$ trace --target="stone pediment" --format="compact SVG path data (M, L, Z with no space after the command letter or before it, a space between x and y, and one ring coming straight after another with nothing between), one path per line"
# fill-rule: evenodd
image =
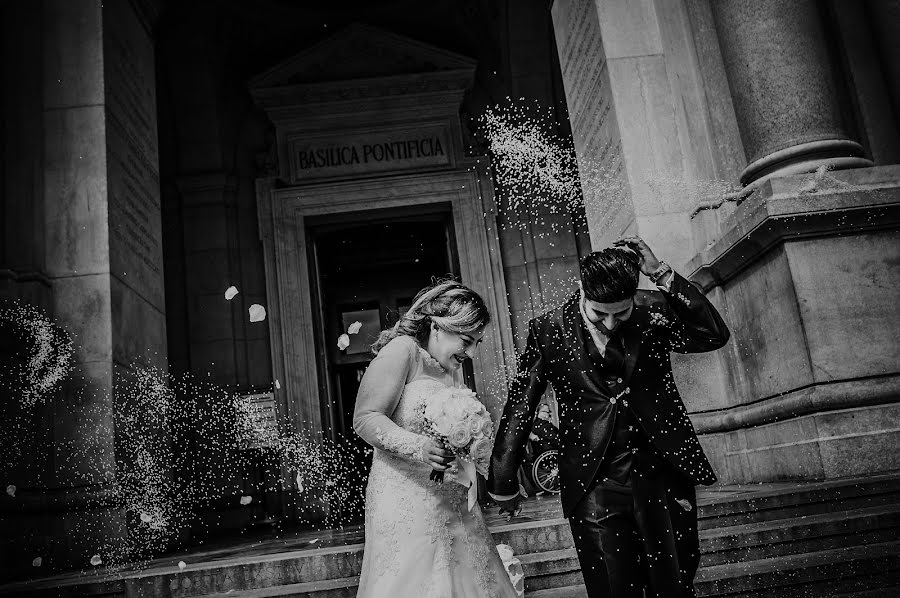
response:
M255 77L250 82L250 87L257 89L389 77L458 71L473 72L477 62L468 57L364 24L353 24Z

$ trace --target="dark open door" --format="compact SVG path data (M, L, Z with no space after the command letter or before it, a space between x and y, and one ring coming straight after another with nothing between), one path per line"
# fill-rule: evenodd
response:
M362 446L363 442L352 431L352 420L359 383L372 357L370 347L380 331L395 324L400 314L409 307L416 293L436 277L459 276L451 210L449 205L440 204L400 210L344 214L308 220L308 237L310 245L314 305L320 317L317 338L320 395L323 401L322 414L326 434L335 439L344 437ZM355 321L361 324L360 332L349 335L350 345L344 349L338 348L338 340Z

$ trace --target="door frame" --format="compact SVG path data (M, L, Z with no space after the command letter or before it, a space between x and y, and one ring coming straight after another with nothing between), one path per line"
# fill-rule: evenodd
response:
M325 422L319 380L317 345L314 336L316 330L305 219L312 216L445 202L451 205L462 282L482 294L492 315L482 346L473 362L476 389L496 419L506 399L507 377L515 366L515 352L496 222L496 208L486 160L469 164L468 170L344 181L277 188L275 179L257 179L257 193L260 234L264 249L269 333L274 377L281 384L275 391L280 423L293 430L322 431Z

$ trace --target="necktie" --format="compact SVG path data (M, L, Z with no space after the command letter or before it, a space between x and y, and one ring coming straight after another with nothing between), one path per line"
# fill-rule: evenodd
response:
M611 371L617 374L621 372L624 366L625 357L624 356L624 347L620 336L616 332L608 337L608 341L606 345L604 358Z

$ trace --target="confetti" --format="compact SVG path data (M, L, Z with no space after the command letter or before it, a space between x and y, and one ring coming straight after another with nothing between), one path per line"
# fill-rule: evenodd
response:
M298 492L303 493L304 489L304 486L303 486L301 474L298 472L296 476L296 481Z
M20 369L8 373L14 384L19 390L20 402L23 408L29 409L49 395L54 388L67 376L72 366L73 343L70 335L52 321L37 308L14 301L5 301L0 306L0 322L7 322L17 329L23 339L27 356L27 360Z
M181 560L183 561L179 561L177 565L180 570L184 570L186 568L186 564L185 561Z
M281 388L280 382L277 378L274 383L274 386L276 390Z
M6 489L6 493L11 497L15 497L16 492L17 488L15 485L9 484Z
M38 556L39 557L34 558L32 562L32 566L35 567L40 567L42 564L42 557Z
M368 471L360 457L367 452L347 439L325 439L321 431L290 432L266 425L260 406L248 397L192 375L176 375L145 364L133 363L114 389L98 391L105 394L72 407L72 420L85 427L80 434L86 441L65 455L59 466L99 480L113 480L103 501L111 500L136 521L142 522L121 538L99 547L92 564L114 570L126 566L137 569L165 552L182 531L198 524L197 513L224 496L237 495L243 504L249 504L254 494L280 490L281 480L260 481L250 490L240 472L259 466L260 455L266 468L284 467L300 478L299 490L307 495L314 493L315 502L334 506L324 516L316 507L299 514L297 522L315 527L337 528L362 519ZM21 425L33 418L32 409L42 390L12 405L17 410L6 414L15 424L0 427L1 462L15 465L37 440L24 441ZM95 459L95 455L108 452L107 438L92 432L112 405L116 436L115 460ZM64 364L67 358L59 349L69 347L69 336L53 325L53 342L43 346L50 351L41 363ZM37 383L47 377L24 373L13 382ZM36 311L15 312L37 320L48 321ZM38 351L39 342L32 338L28 350ZM6 492L12 497L16 488L10 483ZM85 474L84 463L94 467ZM245 450L253 446L263 447L252 451Z
M353 334L358 334L362 326L362 322L356 321L349 326L347 330L348 334L355 335Z
M260 322L266 319L266 310L262 305L258 304L254 304L250 306L249 311L250 322Z
M102 561L100 556L96 554L91 557L90 562L91 566L98 566L102 564Z
M229 301L235 297L239 292L235 286L231 286L226 289L225 294L225 299Z
M337 347L342 351L348 348L350 344L350 337L346 334L341 334L338 339L337 343Z
M249 505L252 501L253 500L251 496L245 496L247 495L240 497L240 504L243 506Z

